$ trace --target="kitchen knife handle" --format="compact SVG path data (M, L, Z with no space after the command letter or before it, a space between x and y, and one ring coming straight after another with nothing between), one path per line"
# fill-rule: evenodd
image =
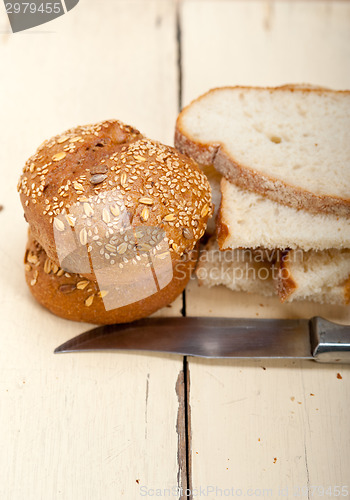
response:
M350 363L350 325L340 325L326 320L320 317L315 317L310 320L311 345L312 351L314 359L319 362L333 363Z

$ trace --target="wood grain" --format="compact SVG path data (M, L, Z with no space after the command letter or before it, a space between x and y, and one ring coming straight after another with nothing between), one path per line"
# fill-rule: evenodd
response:
M15 35L4 33L8 28L5 16L1 10L0 58L1 62L0 97L2 147L0 151L0 167L3 181L0 186L0 203L4 207L0 214L2 233L0 240L1 269L0 280L0 303L2 318L0 333L0 498L5 500L72 499L98 499L139 498L142 487L153 488L175 487L180 479L178 457L179 440L177 426L183 417L175 387L183 367L182 358L158 355L92 353L54 356L53 348L90 327L57 318L41 308L28 293L24 280L23 259L27 228L16 190L17 180L25 160L43 140L69 127L108 118L118 118L137 127L152 137L172 144L173 126L178 108L175 20L174 2L142 1L127 2L111 0L100 2L85 0L68 14L46 25ZM182 306L181 298L159 314L178 315Z
M346 416L350 395L349 368L344 366L322 366L312 362L209 361L189 359L192 444L191 455L193 488L217 486L219 491L210 491L208 499L220 498L220 490L234 488L255 496L269 496L275 499L282 497L288 487L290 499L298 495L298 487L349 485L350 455L349 451L350 431ZM350 3L334 1L204 1L187 0L183 2L181 10L182 41L183 105L212 87L226 85L277 85L285 83L306 82L337 88L350 88L349 58L350 54ZM236 293L222 287L206 289L193 280L186 290L186 311L189 316L261 317L298 318L320 315L344 323L350 323L349 308L294 303L281 306L277 299ZM321 498L309 489L309 498ZM336 378L339 371L343 379Z

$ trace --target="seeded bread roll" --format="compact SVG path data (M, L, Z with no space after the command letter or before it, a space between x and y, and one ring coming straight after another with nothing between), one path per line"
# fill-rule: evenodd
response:
M183 290L190 277L190 273L194 269L198 256L197 245L192 251L183 253L181 258L172 260L173 278L169 284L157 292L131 304L117 308L109 309L108 299L110 292L106 289L100 289L96 282L85 278L81 275L66 272L49 259L42 247L29 235L24 261L26 281L31 292L38 302L55 314L63 318L97 324L109 324L129 322L145 317L172 302ZM126 288L124 295L128 292Z
M152 251L161 241L167 243L173 262L194 248L205 230L207 220L212 212L210 188L207 180L194 161L172 148L146 138L133 128L115 120L110 120L93 125L83 126L72 129L43 143L25 165L18 187L25 214L35 240L41 245L52 262L68 271L96 280L96 273L105 268L108 263L114 266L123 266L132 260L135 248Z

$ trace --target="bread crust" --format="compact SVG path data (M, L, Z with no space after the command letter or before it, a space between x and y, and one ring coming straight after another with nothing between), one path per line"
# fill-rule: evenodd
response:
M226 239L229 235L229 228L225 223L223 220L222 209L221 211L222 202L223 201L221 201L216 221L216 234L219 247L219 249L223 251L226 250L225 243Z
M345 305L349 305L350 303L350 276L349 279L345 282L344 287L344 301Z
M279 296L281 303L285 302L295 291L299 287L294 280L293 280L289 265L289 256L290 250L285 250L282 254L280 259L278 263L278 278L276 284L277 292Z
M186 133L182 124L182 119L188 109L193 103L201 100L210 93L219 89L214 88L191 103L182 110L177 119L175 134L175 147L181 152L189 155L196 161L205 165L211 164L224 176L231 182L245 189L263 194L272 200L297 209L304 209L314 213L325 213L347 217L350 217L350 200L335 196L317 195L305 189L291 185L283 181L254 170L248 166L239 163L226 152L223 143L203 143ZM343 93L349 95L350 91L338 91L305 85L293 85L290 84L278 87L259 87L271 91L276 89L288 92L316 92ZM223 89L250 89L254 87L235 86L237 87L223 87Z
M57 252L57 234L64 249L69 248L74 232L78 255L71 258L76 262L89 258L90 266L86 264L83 270L65 267L67 271L78 272L90 279L95 279L92 264L93 256L103 255L102 248L124 245L125 232L118 240L116 227L122 219L120 212L124 210L125 223L130 230L153 228L163 231L169 242L169 248L175 259L192 250L205 231L207 220L212 215L211 193L209 184L205 176L192 159L172 148L146 138L137 130L116 120L108 120L100 123L73 128L43 143L25 165L18 187L26 219L30 226L33 237L44 249L50 259L57 265L65 265ZM106 195L118 198L117 207L107 200ZM105 250L104 258L113 260L113 256ZM102 204L106 204L107 213L103 214ZM91 228L84 226L84 220L91 224ZM73 216L79 212L79 217Z
M50 261L43 248L29 235L24 259L25 269L25 276L30 292L40 304L56 315L66 319L97 324L109 324L129 322L148 316L156 311L172 302L184 289L196 264L198 256L198 245L188 253L184 253L182 257L172 258L173 278L169 284L154 294L131 304L111 310L106 311L97 283L77 274L67 273Z

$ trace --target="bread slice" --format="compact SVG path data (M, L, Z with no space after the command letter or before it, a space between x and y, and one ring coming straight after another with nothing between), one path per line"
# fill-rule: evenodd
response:
M264 194L273 200L298 209L302 208L316 213L321 212L350 217L350 91L335 91L326 89L289 85L275 88L231 87L213 89L194 101L181 112L176 122L175 145L179 150L191 156L201 164L211 164L230 181L244 188Z
M240 249L220 251L215 237L212 237L202 251L198 263L196 270L196 275L200 285L211 287L218 285L224 285L234 291L256 293L267 296L272 296L276 293L274 280L278 278L278 266L275 265L276 259L275 255L262 250Z
M321 252L311 251L292 250L281 253L277 251L269 252L263 249L240 249L220 251L216 240L213 236L201 252L200 258L196 269L196 273L199 284L210 288L219 285L223 285L236 292L245 292L268 296L278 295L281 302L308 301L341 305L348 305L350 301L350 250L337 250L333 249Z
M282 302L290 302L296 300L309 300L323 303L347 305L350 301L350 249L340 250L331 249L323 252L291 250L284 253L281 257L279 264L279 268L277 284L277 289Z
M217 226L218 238L220 249L235 248L249 248L264 247L270 249L278 248L283 249L322 250L332 248L350 248L350 219L333 215L321 214L313 214L309 212L282 205L264 196L240 188L232 184L223 178L221 182L221 189L222 197Z

